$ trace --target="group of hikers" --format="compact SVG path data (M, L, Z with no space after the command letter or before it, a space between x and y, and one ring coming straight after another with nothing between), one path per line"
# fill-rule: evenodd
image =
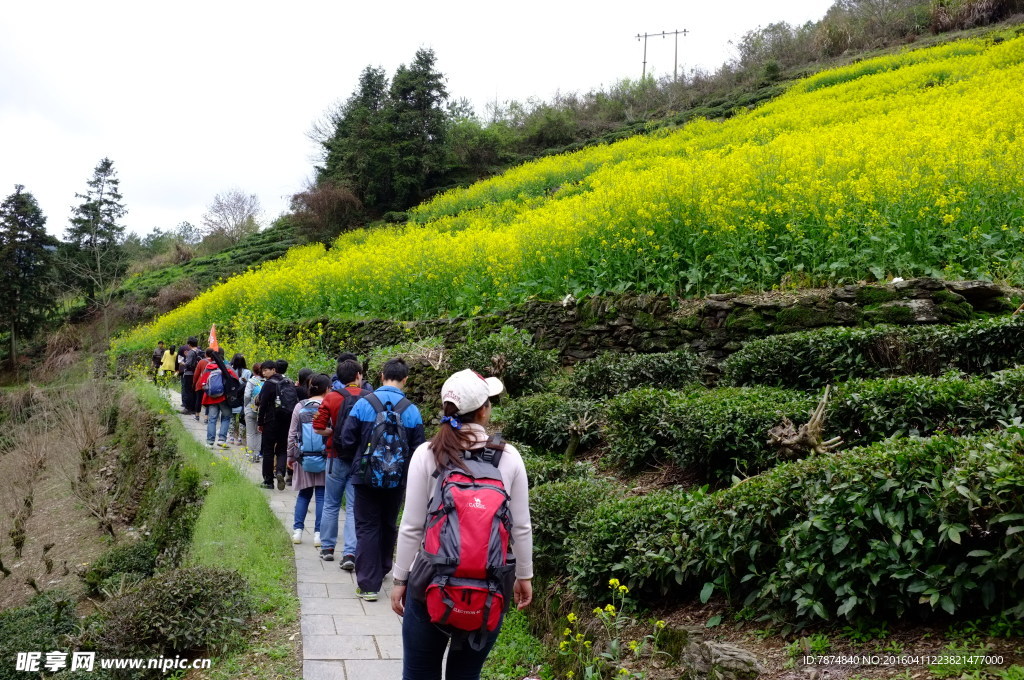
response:
M376 602L387 573L392 572L391 608L403 618L403 679L408 680L441 679L442 659L447 652L446 678L478 678L510 602L521 609L532 602L532 538L526 470L520 453L498 435L488 435L492 399L505 391L501 380L466 369L450 375L441 388L442 413L437 433L427 442L421 410L404 395L410 368L402 358L387 360L372 386L355 354L339 354L333 376L302 368L295 383L287 377L287 360L264 360L248 368L245 357L236 353L228 364L222 349L200 349L197 337L191 337L181 348L158 345L153 354L154 376L180 375L182 413L199 419L205 409L207 443L212 447L243 446L254 462L262 460L263 488L282 491L289 484L296 494L292 541L301 543L310 502L315 499L314 545L323 561L334 562L337 550L341 569L355 572L357 597ZM346 512L339 522L342 501Z

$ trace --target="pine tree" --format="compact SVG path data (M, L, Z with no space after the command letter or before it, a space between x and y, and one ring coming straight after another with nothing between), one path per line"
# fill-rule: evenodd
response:
M351 186L364 204L375 207L390 204L393 199L392 177L394 162L388 121L384 114L388 101L388 82L384 69L367 66L361 74L356 89L334 118L334 132L324 143L325 163L318 173L318 181Z
M98 303L97 297L110 287L124 269L124 259L122 249L125 227L117 222L126 214L112 160L104 157L95 168L93 177L88 182L87 194L75 194L84 201L73 209L73 215L65 235L68 253L65 259L74 283L82 289L90 302Z
M33 195L24 191L24 185L15 185L15 191L0 204L0 267L4 273L0 280L0 297L5 303L3 322L9 334L9 357L13 370L17 368L16 358L19 339L33 335L52 310L55 304L54 283L54 255L58 241L45 231L46 219Z
M444 82L444 76L435 69L436 57L433 50L420 48L410 66L400 65L392 81L390 92L389 111L393 132L392 146L396 160L394 171L394 201L397 208L403 208L420 200L426 188L446 169L447 151L446 145L449 122L447 107L448 94Z

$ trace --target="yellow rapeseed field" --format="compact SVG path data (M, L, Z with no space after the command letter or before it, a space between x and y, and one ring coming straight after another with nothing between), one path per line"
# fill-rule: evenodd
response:
M158 339L177 341L217 323L236 348L253 353L278 352L280 345L260 345L263 328L283 322L320 317L424 318L499 309L533 296L551 299L609 292L642 291L694 296L714 292L928 275L993 279L1024 283L1021 255L1024 237L1024 38L1009 33L867 60L806 78L774 101L721 122L698 120L680 128L531 162L465 189L448 192L415 209L406 225L342 235L328 251L321 244L294 248L286 257L225 281L182 307L114 341L115 353L148 347ZM288 338L293 351L315 344L316 338Z

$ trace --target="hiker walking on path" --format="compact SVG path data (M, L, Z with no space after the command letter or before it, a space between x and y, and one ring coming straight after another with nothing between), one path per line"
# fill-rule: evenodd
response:
M242 403L232 409L232 422L230 436L228 443L241 446L245 446L246 422L244 418L245 407L243 390L243 399ZM252 375L252 371L247 368L247 363L245 357L240 353L236 353L232 359L231 365L238 377L244 390L247 385L249 380Z
M324 398L314 423L317 433L327 436L328 448L327 475L323 518L321 524L321 558L325 561L333 561L339 532L339 512L343 497L345 502L345 518L343 534L343 548L340 568L350 572L355 569L356 539L354 504L355 491L352 481L352 458L340 456L342 426L357 401L370 393L360 387L362 381L362 367L354 360L342 360L337 365L333 388Z
M184 360L181 366L181 397L183 413L187 415L195 415L198 420L196 402L194 374L202 357L198 345L198 340L195 336L188 338L186 347L183 353Z
M265 381L259 395L259 410L257 420L258 429L262 433L263 479L263 488L273 489L275 478L278 490L284 490L287 452L287 440L292 413L298 401L294 383L284 375L288 367L288 361L282 359L275 361L267 361L260 363Z
M177 349L175 345L171 345L164 353L157 371L159 382L163 387L169 387L170 381L170 376L176 372L176 355Z
M262 435L257 425L258 411L258 398L264 382L261 370L261 364L257 363L253 365L252 374L246 383L244 390L243 403L243 411L245 423L246 452L251 458L252 462L256 462L261 454Z
M352 456L355 494L356 551L355 567L358 596L368 601L376 601L385 574L392 568L394 549L397 537L397 517L403 498L406 475L412 451L425 441L423 421L419 409L405 397L403 389L408 377L408 367L402 359L392 359L385 363L381 375L382 386L358 401L343 424L341 457Z
M478 679L485 660L499 633L503 614L510 598L520 610L532 602L532 537L526 469L519 451L496 436L489 438L485 429L491 414L490 398L503 392L502 381L465 370L452 375L442 386L443 418L435 438L415 450L409 468L405 503L394 568L394 586L391 593L392 609L403 618L403 680L441 679L441 661L448 650L445 678ZM447 512L458 511L458 522L443 522ZM431 520L431 538L424 543L427 521ZM510 589L507 580L513 567L516 580ZM514 555L514 566L506 558L509 547ZM427 554L425 546L434 544L435 554ZM454 542L456 555L445 554ZM499 522L507 532L503 536L496 526ZM465 490L460 496L453 489L456 485Z
M198 388L202 396L202 403L205 407L207 420L207 444L212 447L218 445L224 448L228 446L227 438L232 419L232 408L228 403L225 388L225 377L222 371L214 360L215 350L209 347L206 351L207 363L199 377ZM225 366L230 376L237 380L238 376L233 368Z
M288 466L293 472L292 488L297 491L295 506L292 540L295 544L301 543L305 519L311 498L315 495L315 517L313 546L321 546L321 532L325 485L327 444L325 437L315 432L313 421L319 411L325 394L330 388L331 378L323 373L310 377L308 389L310 396L296 405L291 418L288 439Z
M153 351L151 357L153 381L156 385L160 374L160 370L165 352L164 342L162 340L157 342L157 346Z

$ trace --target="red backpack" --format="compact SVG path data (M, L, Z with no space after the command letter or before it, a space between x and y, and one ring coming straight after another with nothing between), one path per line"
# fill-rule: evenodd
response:
M469 471L457 467L436 471L437 484L428 506L422 549L409 588L422 600L433 623L468 633L468 640L473 649L482 649L489 633L497 629L512 592L515 564L511 551L513 540L511 534L512 523L508 494L498 467L504 448L500 435L494 435L483 449L465 452L464 463Z

